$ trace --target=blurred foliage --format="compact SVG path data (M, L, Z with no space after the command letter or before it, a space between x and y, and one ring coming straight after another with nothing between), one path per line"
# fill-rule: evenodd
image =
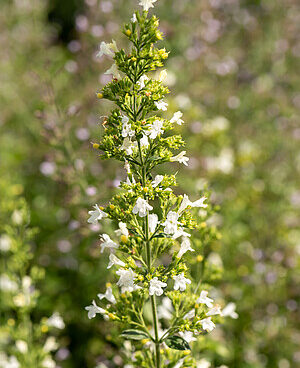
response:
M169 104L169 114L180 109L184 112L184 135L191 157L189 167L177 177L181 186L178 191L194 195L208 185L212 191L212 200L221 210L207 221L220 228L224 238L210 249L226 272L213 283L223 291L219 298L237 303L238 319L227 321L222 329L218 328L210 340L194 348L198 355L212 361L212 367L224 364L231 368L294 368L299 364L300 358L297 348L300 344L299 325L299 210L300 206L299 177L300 166L299 143L299 112L300 102L298 68L300 51L299 26L299 6L296 0L279 1L213 0L159 0L154 11L161 18L161 27L166 36L161 45L172 51L167 64L168 76L167 83L172 89ZM10 176L9 182L21 188L31 211L31 225L40 229L35 236L34 263L45 269L46 277L39 285L41 293L38 303L39 316L51 315L55 309L64 317L66 327L62 334L64 350L56 359L61 367L95 367L95 361L121 366L127 352L111 326L89 323L84 308L93 297L95 289L103 290L107 274L97 246L100 227L92 227L93 237L86 223L87 209L96 202L103 203L111 197L125 172L121 166L96 160L89 143L98 139L101 133L99 117L110 107L109 103L96 101L95 92L111 78L103 74L111 65L94 57L99 41L115 39L121 46L124 41L117 33L120 24L127 21L137 6L137 1L87 0L69 15L67 21L56 27L48 22L49 8L57 20L53 2L16 0L0 2L0 174ZM56 2L65 13L70 2ZM56 42L60 35L67 46Z

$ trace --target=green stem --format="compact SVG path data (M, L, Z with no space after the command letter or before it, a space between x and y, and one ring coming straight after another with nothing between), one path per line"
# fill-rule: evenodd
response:
M158 323L157 308L155 295L150 296L152 311L152 316L154 328L155 338L154 343L155 341L155 368L161 368L160 347L160 341L158 331ZM149 218L147 213L145 220L145 233L146 255L146 261L149 275L151 272L151 267L152 263L151 256L151 247L150 243L149 224ZM142 184L144 188L146 185L146 167L145 167L141 149L140 143L138 140L138 145L141 163L142 169Z

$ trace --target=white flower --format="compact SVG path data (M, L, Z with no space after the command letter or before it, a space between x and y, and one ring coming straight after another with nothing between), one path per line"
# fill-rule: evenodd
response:
M154 7L153 4L154 3L158 0L140 0L139 5L142 6L145 11L147 11L150 9L148 8L152 8Z
M17 291L18 287L17 283L9 278L6 274L2 274L1 276L0 274L0 290L2 290L8 292L13 292Z
M222 315L221 309L219 305L217 305L213 307L206 313L206 316L221 315Z
M136 21L137 23L137 18L135 13L133 13L133 15L131 19L131 22L135 23Z
M9 236L5 234L0 237L0 250L4 252L7 252L11 247L11 240Z
M232 302L230 303L228 303L222 311L222 315L225 317L230 317L234 319L237 319L238 317L238 315L235 310L236 310L236 304Z
M42 362L42 367L45 368L55 368L56 366L56 364L52 358L48 357L46 357Z
M183 271L182 273L176 276L172 276L175 282L174 286L174 290L178 290L183 291L186 289L186 285L189 284L191 284L191 280L185 278Z
M170 160L172 162L174 162L179 161L177 162L182 163L186 166L188 166L188 164L189 158L185 156L186 152L187 151L183 151L176 156L171 157Z
M183 339L189 343L193 341L196 341L197 340L194 336L192 331L183 331L185 332L180 331L179 334Z
M167 76L167 72L165 69L161 71L159 75L159 82L164 82L166 80Z
M137 83L141 90L142 89L145 87L145 82L149 81L149 79L146 75L142 75Z
M159 101L155 101L154 103L158 110L166 111L167 109L168 103L165 102L161 100Z
M203 290L202 292L201 290L200 297L197 299L196 303L201 304L205 304L208 308L212 308L213 306L213 299L212 299L208 297L207 298L208 292Z
M109 256L109 263L107 269L110 269L113 265L117 265L123 267L125 266L125 263L118 258L112 253Z
M129 124L129 118L126 116L122 116L122 120L121 118L122 124L122 137L125 138L128 136L130 137L134 136L135 132L131 129L131 124Z
M137 142L131 142L129 138L127 137L126 137L123 142L122 146L120 148L125 151L127 155L131 155L133 153L133 149L137 146Z
M164 232L167 234L171 235L176 233L179 222L178 223L179 214L173 211L170 211L167 216L166 221L161 225L165 226L164 228Z
M107 214L99 208L97 204L96 204L92 207L96 210L89 211L88 213L91 217L87 220L87 222L92 224L96 224L98 220L102 220L100 219L107 217Z
M178 258L181 258L183 254L184 254L188 251L192 251L193 253L194 249L191 247L191 243L190 240L186 237L184 237L182 243L181 242L181 247L177 255Z
M211 363L205 359L201 359L200 361L196 363L196 368L209 368L211 367Z
M111 75L109 74L113 75L113 77L117 79L121 79L121 75L120 74L117 66L115 62L104 74L107 75Z
M129 232L127 228L126 223L120 222L119 223L119 229L115 230L116 235L118 236L125 235L127 237L129 236Z
M149 143L148 137L144 134L142 138L140 140L141 147L148 147Z
M190 237L191 235L189 233L185 232L183 228L182 227L178 227L177 231L171 236L173 237L171 238L176 239L182 236L186 237Z
M154 233L157 225L158 223L158 216L155 214L150 214L148 218L148 224L150 233Z
M154 277L154 278L150 280L149 293L149 295L154 295L161 296L163 293L164 292L162 288L167 286L167 283L160 281L159 281L157 277Z
M48 337L43 347L43 350L46 352L50 352L58 349L59 345L58 344L53 336L49 337Z
M86 310L88 311L88 318L91 319L95 317L97 313L100 314L104 314L107 312L104 309L99 307L93 299L91 306L86 306L85 309Z
M19 349L17 350L23 354L27 353L28 349L28 347L27 343L23 340L17 340L15 344L16 344L16 348Z
M107 287L107 289L105 293L106 294L102 294L100 293L97 295L99 298L101 300L105 298L110 302L114 304L116 303L116 300L112 292L112 288L111 287Z
M190 310L187 314L184 315L184 319L194 319L195 315L195 309Z
M152 185L154 188L158 186L162 181L164 178L164 176L162 175L156 175L154 179L151 184L152 184Z
M47 321L47 325L50 327L54 327L59 329L63 329L65 326L64 322L62 318L59 314L60 313L55 312Z
M137 200L132 212L135 214L137 214L138 213L140 217L144 217L147 215L147 211L149 211L153 209L153 208L151 205L150 206L146 200L140 197Z
M180 118L183 116L183 113L180 111L179 111L175 113L174 114L170 121L172 123L178 123L176 124L181 125L185 122Z
M162 304L158 306L158 317L164 319L169 320L172 318L172 314L174 310L172 304L171 300L168 297L164 297L162 300Z
M101 249L101 253L103 253L104 249L107 248L112 249L116 249L120 246L114 242L110 237L108 234L103 234L99 236L102 241L101 245L100 243Z
M19 362L15 356L11 356L5 363L6 364L2 366L5 368L20 368L20 364ZM1 365L1 361L0 363Z
M111 56L109 57L114 57L114 52L117 52L118 50L116 44L117 43L113 40L112 39L112 43L101 42L100 47L100 49L96 56L100 58L102 55Z
M163 128L162 130L163 125L163 121L161 120L155 120L152 124L149 130L145 132L151 139L155 139L159 134L163 134L164 132Z
M136 275L133 271L132 269L127 270L121 269L116 272L116 274L121 277L120 278L117 283L118 286L121 287L121 292L123 293L127 291L131 292L140 288L140 287L134 284L134 282Z
M203 203L207 198L204 196L199 199L198 200L194 202L190 201L187 195L185 193L184 196L180 205L178 212L180 213L184 211L188 206L195 207L200 207L205 208L209 205Z
M209 318L206 318L200 321L200 325L201 324L203 329L209 332L210 332L215 328L215 324L212 322L211 317L207 317Z

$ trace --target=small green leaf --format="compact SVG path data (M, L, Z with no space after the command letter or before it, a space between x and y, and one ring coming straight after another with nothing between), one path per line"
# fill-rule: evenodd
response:
M144 332L139 330L129 329L130 330L126 330L121 333L121 336L127 339L132 340L140 340L149 338L149 336Z
M182 337L178 336L168 336L164 341L167 345L169 347L173 349L180 350L191 350L191 349L187 341L185 341Z

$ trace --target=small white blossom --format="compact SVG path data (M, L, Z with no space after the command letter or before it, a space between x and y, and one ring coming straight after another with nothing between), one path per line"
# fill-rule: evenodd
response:
M187 251L192 251L193 253L194 249L191 247L191 243L190 240L186 237L184 237L182 243L181 242L181 247L177 255L178 258L181 258L183 254L184 255Z
M166 80L167 76L167 72L165 69L161 71L159 75L159 82L164 82Z
M154 277L154 278L150 280L149 293L149 295L154 295L161 296L163 293L164 292L162 288L167 286L167 283L160 281L159 281L157 277Z
M135 132L131 129L131 124L129 124L129 118L126 116L122 116L122 137L125 138L128 136L130 137L134 136Z
M114 242L110 237L108 234L103 234L99 236L102 241L101 245L100 243L101 248L101 252L102 254L105 249L105 248L114 249L116 249L120 246Z
M11 246L11 240L9 236L5 234L0 237L0 250L4 252L8 252L6 251L10 250Z
M180 118L183 116L183 113L180 111L179 111L175 113L174 114L170 121L172 123L178 123L176 124L181 125L185 122Z
M113 75L113 77L117 79L121 79L122 78L120 74L117 66L115 62L104 74L107 75L111 75L109 74Z
M43 347L43 350L46 352L50 352L58 349L59 345L58 344L53 336L49 336L51 337L48 337Z
M116 44L117 43L113 40L112 39L112 43L101 42L100 47L100 49L96 56L100 58L101 57L104 55L112 57L114 57L114 52L117 52L118 50Z
M47 323L48 326L50 327L54 327L60 329L64 329L65 325L65 324L62 318L59 313L55 312L52 316L48 318Z
M21 367L19 362L15 356L11 356L5 363L6 364L2 366L5 368L19 368ZM0 363L2 363L1 361Z
M212 308L213 306L213 299L212 299L208 297L207 298L208 292L203 290L202 292L201 290L200 296L197 300L196 302L199 304L205 304L208 308Z
M159 135L164 133L164 130L162 129L163 125L163 121L161 120L155 120L150 127L150 129L149 130L145 132L151 139L154 139Z
M109 256L109 263L107 269L110 269L113 265L117 265L123 267L125 266L125 263L118 258L112 253Z
M0 290L1 290L5 292L13 292L17 291L18 287L17 283L9 278L6 274L2 274L1 276L0 274Z
M161 100L159 101L155 101L154 103L158 110L166 111L167 109L168 103L165 102Z
M141 88L139 89L143 89L144 88L146 83L145 82L149 81L149 79L146 75L142 75L137 83L137 85Z
M189 343L193 341L194 341L198 340L194 337L194 335L192 331L183 331L185 332L180 331L179 334L183 339Z
M42 367L45 368L54 368L56 367L56 363L54 361L51 357L46 357L42 362Z
M131 142L131 140L127 137L126 137L123 142L122 146L120 148L125 151L127 155L131 155L133 153L133 149L137 146L137 142Z
M158 0L140 0L139 5L143 7L143 10L147 11L150 9L148 8L152 8L154 7L153 4L154 3Z
M162 175L156 175L154 179L151 184L152 184L152 185L154 188L158 186L162 181L164 178L164 176Z
M140 140L141 147L147 147L149 146L149 142L148 137L144 134L142 138Z
M129 232L127 228L126 223L120 222L119 223L119 229L115 230L116 235L118 236L125 235L127 237L129 236Z
M137 22L137 18L135 13L133 13L133 15L131 19L131 22L136 23Z
M184 229L182 227L178 227L177 231L171 236L173 237L171 238L176 239L182 236L186 237L190 237L192 235L184 231Z
M225 317L230 317L234 319L237 319L238 317L238 315L235 310L236 310L236 304L232 302L230 303L228 303L222 311L222 315Z
M16 344L16 348L19 349L17 350L23 354L27 353L28 349L28 346L26 341L22 340L17 340L15 344Z
M105 293L106 294L102 294L100 293L97 295L99 298L101 300L105 298L110 302L114 304L116 303L116 300L113 294L112 289L111 287L107 287L107 289Z
M213 306L206 314L206 316L221 315L222 315L221 309L219 305L215 305L217 306Z
M200 321L200 323L203 329L209 332L210 332L215 328L215 324L212 322L211 317L207 317L209 318L206 318Z
M148 224L150 233L154 233L157 225L158 223L158 216L155 214L150 214L148 218Z
M123 293L127 291L131 292L140 288L140 287L134 284L134 282L136 275L133 271L132 269L127 270L121 269L116 272L116 274L121 277L120 278L117 283L118 286L121 287L121 292Z
M211 363L205 359L201 359L200 361L196 363L196 368L209 368L211 367Z
M178 222L179 214L173 211L170 211L167 216L166 221L161 225L165 226L164 228L164 232L167 234L171 235L176 233L177 232L178 224L181 224Z
M194 319L195 315L195 309L190 310L187 314L184 315L184 319Z
M203 203L207 198L204 196L194 202L190 201L187 195L185 193L184 195L178 211L180 213L184 211L188 206L195 207L200 207L205 208L209 205Z
M176 276L172 276L175 282L174 286L174 290L178 290L183 291L186 289L186 285L189 284L191 284L191 279L190 281L187 277L186 279L183 272L182 273Z
M182 163L186 166L188 166L188 164L189 158L185 156L186 152L187 151L183 151L177 155L170 158L171 163L172 162L174 162L179 161L177 162Z
M87 222L92 224L96 224L98 220L102 220L100 219L107 217L107 214L99 208L97 204L96 204L92 207L96 210L89 211L88 213L90 216L90 217L87 221Z
M104 309L99 307L93 299L91 306L86 306L85 309L86 310L88 311L88 318L91 319L95 317L97 313L100 314L104 314L107 312Z
M172 318L172 314L174 310L171 300L167 297L164 297L162 300L162 304L158 306L158 317L164 319L169 320Z
M146 200L140 197L137 200L135 205L133 209L133 213L136 214L138 213L140 217L144 217L147 215L147 211L149 211L153 209L154 208L150 205L148 203Z

